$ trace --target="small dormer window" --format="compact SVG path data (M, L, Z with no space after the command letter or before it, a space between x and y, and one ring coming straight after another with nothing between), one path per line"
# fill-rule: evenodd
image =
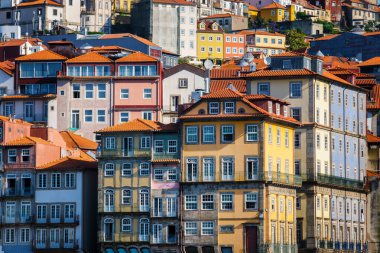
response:
M205 24L203 23L200 24L200 29L203 30L205 30Z
M209 105L209 114L219 114L219 102L210 102Z
M276 103L276 114L279 115L280 115L280 104Z
M268 101L268 111L269 113L273 113L272 102L273 101Z
M212 26L213 31L214 30L218 30L218 26L215 22Z
M283 106L284 114L285 117L288 117L288 106Z
M291 60L283 60L283 69L292 69L292 64Z
M225 102L224 105L224 113L227 114L234 114L235 112L235 102Z

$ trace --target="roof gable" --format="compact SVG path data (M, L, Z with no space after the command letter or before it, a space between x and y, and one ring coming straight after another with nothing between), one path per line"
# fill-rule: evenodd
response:
M118 63L125 63L132 62L130 63L139 62L155 62L159 61L157 59L145 54L141 52L134 52L136 53L132 53L117 60L115 61Z
M44 50L31 54L22 56L15 59L17 61L64 61L68 59L66 57L52 51L48 50Z
M163 75L164 78L166 78L182 71L187 71L203 77L205 76L205 70L199 68L187 63L184 63L177 65L169 69L165 69Z
M84 54L70 59L65 62L69 63L108 63L112 62L112 60L98 53L94 52L91 52Z

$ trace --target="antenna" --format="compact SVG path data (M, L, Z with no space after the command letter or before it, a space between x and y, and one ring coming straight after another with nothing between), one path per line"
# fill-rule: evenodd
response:
M267 56L267 57L264 58L264 62L266 65L270 65L271 63L271 58Z
M251 62L250 65L250 71L252 72L256 71L257 67L255 62Z

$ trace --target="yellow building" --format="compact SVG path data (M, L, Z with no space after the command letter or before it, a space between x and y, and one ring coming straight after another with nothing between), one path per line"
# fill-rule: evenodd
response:
M285 20L285 13L286 7L278 3L274 2L270 4L261 8L260 11L260 16L264 18L265 20L275 22L281 22Z
M297 14L296 7L298 7L294 4L293 4L286 6L286 8L285 19L289 21L293 21L296 20L296 12Z
M217 22L207 21L206 20L198 22L197 33L197 55L199 60L212 59L215 61L219 61L223 60L224 56L223 43L224 38L223 37L223 30Z
M285 35L277 32L273 33L270 32L257 30L258 31L248 30L239 32L239 34L244 34L248 53L249 52L262 52L267 55L272 55L284 53L286 49L285 45L286 37Z
M130 13L132 4L133 4L133 0L116 0L112 2L112 12L115 13Z
M249 4L248 7L248 17L254 20L255 20L258 15L259 11L257 7L254 6Z
M298 126L298 122L287 115L288 110L286 102L263 95L243 95L233 89L228 88L207 95L184 112L181 117L183 137L182 160L182 226L184 230L182 241L185 252L200 252L206 248L212 252L260 252L271 247L272 252L293 252L289 249L295 249L296 239L296 227L295 210L296 189L301 183L300 177L294 175L294 129Z

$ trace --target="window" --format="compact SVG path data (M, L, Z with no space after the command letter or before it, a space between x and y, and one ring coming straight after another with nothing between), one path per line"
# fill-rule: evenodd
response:
M141 189L139 193L139 210L144 212L148 212L149 210L149 201L150 197L149 194L149 190L145 189Z
M22 152L21 151L22 158L22 162L29 162L30 160L30 150L28 149L23 149L21 150Z
M16 149L9 149L8 152L8 163L15 163L16 161L16 156L17 154Z
M150 143L151 141L149 140L151 140L149 136L144 136L140 138L140 149L149 149L151 145Z
M106 137L105 140L105 149L115 149L115 137Z
M85 114L84 116L85 120L83 121L88 122L92 122L93 120L93 111L91 110L84 110L84 114Z
M5 231L5 243L15 243L15 229L13 228L6 228Z
M157 153L163 153L164 151L164 141L162 140L155 140L154 145L154 152Z
M270 125L268 128L268 143L270 143L271 145L272 141L272 128Z
M198 143L198 126L186 126L186 143L190 144L197 143Z
M233 194L229 193L222 193L221 196L221 210L232 210L233 208Z
M300 121L301 121L301 108L291 108L291 117L292 117L297 120Z
M158 181L162 181L163 179L163 173L164 175L163 169L154 169L154 180Z
M214 233L214 222L202 222L202 229L201 234L204 235L213 235Z
M196 181L197 179L197 175L198 159L194 158L189 158L187 159L186 168L187 172L186 170L187 181L189 182Z
M75 99L79 99L80 97L80 84L73 84L72 88L73 90L73 98Z
M214 210L214 195L208 195L204 194L203 196L202 194L202 210Z
M222 132L221 130L222 139L221 137L223 143L227 143L235 141L234 140L234 126L232 125L222 125L221 128Z
M268 95L269 97L270 93L270 84L268 83L258 83L258 94Z
M47 174L38 174L37 179L37 187L40 188L46 188L47 186Z
M195 222L185 222L185 235L187 236L192 235L196 235L198 234L197 223Z
M47 206L45 205L37 205L37 219L46 219L47 215Z
M292 64L291 60L283 60L283 69L292 69Z
M214 162L214 158L203 158L203 180L206 181L213 181L214 179L214 171L215 167Z
M148 163L140 163L140 167L139 172L140 172L140 176L148 176L150 172L150 164Z
M235 113L235 102L225 102L224 105L224 113L228 114L232 114Z
M121 89L120 96L121 99L128 99L129 97L129 89Z
M51 187L54 188L60 188L61 186L61 174L59 173L52 173L51 178Z
M93 84L86 84L85 87L86 91L85 89L85 97L86 99L90 99L94 97L94 89Z
M146 99L151 99L152 97L152 89L144 89L143 92L143 98Z
M209 114L219 114L219 102L210 102L209 105Z
M301 87L302 89L302 83L296 82L298 83L290 83L290 97L293 98L300 98L302 96L302 92Z
M202 142L205 143L215 143L215 126L205 125L203 126L202 127Z
M65 173L65 187L67 188L71 188L75 187L75 173Z
M106 122L106 119L105 110L101 109L99 110L97 110L97 121L98 123L102 123Z
M316 98L319 99L320 95L320 87L318 83L316 86Z
M234 170L234 159L232 158L222 158L222 180L233 180Z
M131 232L132 228L132 223L130 218L123 218L122 220L121 227L121 231L124 232Z
M167 180L170 181L176 181L177 179L177 169L168 169L167 172Z
M258 126L256 125L246 125L246 141L258 141Z
M177 153L177 140L168 140L168 153Z
M289 131L287 130L285 130L285 146L288 147L289 147Z
M258 179L258 172L259 168L258 158L251 157L247 157L249 158L246 158L246 163L247 179L249 180L253 180Z
M122 204L127 205L131 205L132 203L132 194L131 190L127 189L123 189L122 192Z
M106 163L104 166L104 176L114 176L114 164L112 163Z
M277 128L276 141L277 145L281 145L281 129L279 128Z
M245 193L245 209L257 209L257 193Z
M187 88L188 86L188 78L179 78L178 81L178 87L181 88Z
M106 85L104 84L98 84L98 98L100 99L102 99L106 98Z
M132 176L132 164L130 163L123 163L122 166L122 176Z
M120 117L119 121L122 123L123 122L128 122L129 120L129 112L120 112Z
M185 210L197 210L197 195L186 195L185 198Z
M294 160L294 171L295 175L301 175L301 162L300 160L296 160L295 162Z
M319 150L320 148L320 134L317 134L316 137L316 145Z
M28 228L20 228L20 241L21 243L25 243L30 242L30 229Z

